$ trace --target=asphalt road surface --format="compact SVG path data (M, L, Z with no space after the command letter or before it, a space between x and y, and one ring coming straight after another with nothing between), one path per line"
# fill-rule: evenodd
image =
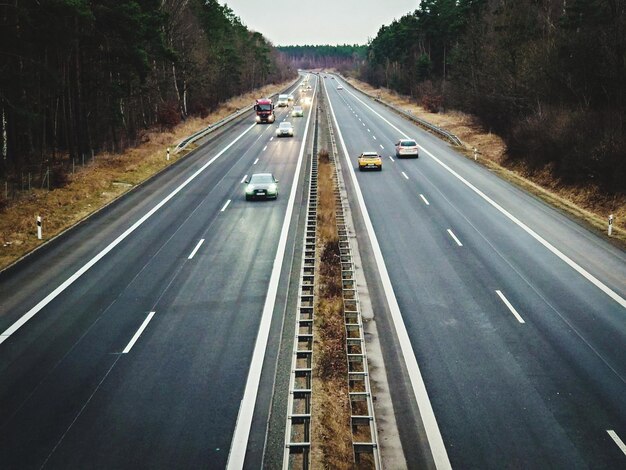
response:
M251 113L208 138L194 153L0 275L0 468L224 468L234 453L246 458L246 468L261 466L291 266L306 167L305 131L311 107L306 106L304 118L287 118L288 109L277 108L277 123L286 118L295 124L295 137L276 139L273 125L255 125ZM626 385L626 254L570 219L455 152L453 148L331 76L324 79L338 129L339 146L347 150L342 163L380 336L403 448L409 467L502 468L626 468ZM280 181L277 201L245 201L242 181L252 173L271 171ZM383 172L355 172L357 154L375 149L384 156ZM396 159L393 144L404 136L415 138L421 149L420 159ZM429 401L416 392L416 382L424 385ZM431 440L439 434L443 450Z
M490 173L487 169L459 156L450 146L344 84L344 90L337 89L340 78L324 80L349 159L342 160L344 176L351 189L351 205L359 212L356 193L360 192L378 242L452 468L626 468L626 456L619 439L626 439L626 254L596 236L562 214ZM417 445L415 418L410 413L399 415L399 425L405 453ZM384 159L382 172L358 172L356 157L365 150L379 151ZM399 138L415 138L422 149L418 159L397 159L394 146ZM401 382L401 367L387 371L391 381ZM382 341L393 342L395 331L390 321L388 331ZM407 408L402 397L396 397L396 409ZM369 239L362 229L360 238Z
M298 164L310 106L306 106L304 118L288 118L289 108L277 108L277 123L287 117L295 126L294 138L275 138L275 125L254 125L253 113L210 139L208 143L181 162L0 275L0 331L5 331L0 348L0 468L225 468L266 300L293 184L303 163ZM279 198L275 201L245 201L243 179L253 173L270 171L279 179ZM30 312L37 312L14 333L9 328ZM74 281L49 298L45 298L68 280ZM261 390L267 403L272 390Z

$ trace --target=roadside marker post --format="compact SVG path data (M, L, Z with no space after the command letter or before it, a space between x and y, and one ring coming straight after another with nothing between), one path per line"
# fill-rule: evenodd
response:
M608 220L608 236L612 236L613 218L614 220L613 214L610 214Z
M475 146L473 149L474 154L474 158L475 162L477 160L478 152L477 148Z
M168 146L167 150L167 154L166 158L168 162L170 159L170 149Z
M37 216L36 220L37 226L37 236L38 240L42 240L42 221L41 216Z

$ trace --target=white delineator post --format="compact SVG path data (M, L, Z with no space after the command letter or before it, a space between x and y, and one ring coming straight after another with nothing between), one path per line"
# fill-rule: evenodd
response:
M613 218L613 214L610 214L608 220L608 236L611 236L612 234Z
M168 146L167 150L167 154L166 158L168 162L170 159L170 149Z
M37 216L36 220L37 226L37 236L38 240L41 240L42 238L42 221L41 216Z
M477 148L474 147L473 151L474 153L474 159L476 162L477 158L478 152Z

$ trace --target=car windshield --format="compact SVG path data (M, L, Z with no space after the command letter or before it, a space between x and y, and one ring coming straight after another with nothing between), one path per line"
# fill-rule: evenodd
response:
M410 147L415 146L417 145L415 141L403 141L401 144L401 146L406 147Z
M253 184L258 184L271 183L275 180L273 180L273 176L270 174L254 174L250 179L250 183Z
M281 122L279 126L280 128L284 128L288 129L292 127L290 123L288 122Z
M271 111L271 104L261 104L257 105L257 110L264 111Z
M298 112L302 111L302 107L298 106L296 106L295 108L294 106L294 111Z
M378 156L378 154L371 152L367 152L369 153L363 153L362 157L363 156L365 158L377 158Z

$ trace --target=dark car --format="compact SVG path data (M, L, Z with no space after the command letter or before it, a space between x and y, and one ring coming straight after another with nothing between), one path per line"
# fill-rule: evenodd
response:
M278 195L278 180L274 177L272 173L257 173L250 176L249 178L245 180L246 186L245 192L246 200L249 200L259 198L271 198L276 199Z

